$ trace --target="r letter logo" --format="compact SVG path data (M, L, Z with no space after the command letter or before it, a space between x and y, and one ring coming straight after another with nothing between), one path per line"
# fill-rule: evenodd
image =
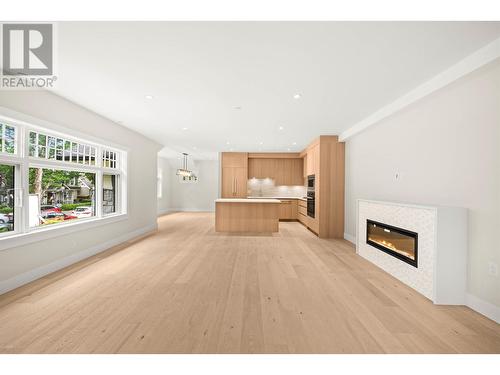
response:
M3 75L52 75L53 50L53 28L52 24L3 24Z
M2 73L3 75L0 87L9 88L48 88L53 87L53 83L58 78L53 76L54 64L54 38L53 25L48 23L40 24L34 24L21 23L17 24L2 24Z

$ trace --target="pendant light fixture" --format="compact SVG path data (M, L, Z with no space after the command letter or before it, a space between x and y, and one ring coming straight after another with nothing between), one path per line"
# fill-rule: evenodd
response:
M182 153L183 157L182 164L181 168L177 169L176 175L181 176L189 177L193 175L193 172L188 169L188 154L186 153Z

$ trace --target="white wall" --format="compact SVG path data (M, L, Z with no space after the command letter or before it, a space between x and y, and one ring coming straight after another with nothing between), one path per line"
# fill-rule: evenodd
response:
M11 248L0 251L0 293L17 284L28 281L34 277L39 277L46 273L103 249L122 240L156 228L157 207L156 181L158 144L140 135L56 95L43 91L0 91L0 106L18 112L65 127L67 133L77 132L100 138L104 143L108 141L122 146L128 149L128 220L107 224L38 242Z
M464 207L469 209L469 222L468 291L473 295L496 306L500 306L500 278L488 275L488 262L492 261L500 266L500 244L498 237L500 226L500 62L496 61L442 89L348 140L346 146L346 231L348 236L356 236L356 200L360 198L437 205ZM399 179L394 178L399 173Z
M172 171L170 161L164 158L160 157L158 159L158 167L161 173L161 197L158 198L158 214L161 215L166 213L171 210L171 194L172 190L170 186L172 180L175 175L175 170ZM174 176L171 175L174 174Z
M189 161L189 168L197 172L199 179L198 183L187 184L179 182L178 178L175 174L179 164L178 160L164 159L160 157L159 165L162 167L164 185L162 197L158 201L158 209L159 215L168 211L215 211L215 200L218 196L219 186L219 160L205 160Z

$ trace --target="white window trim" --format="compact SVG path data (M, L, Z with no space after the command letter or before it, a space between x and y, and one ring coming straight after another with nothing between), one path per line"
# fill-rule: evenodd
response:
M40 120L0 107L0 123L16 127L15 154L0 153L0 163L16 165L15 189L16 193L14 212L15 227L13 231L0 234L0 251L42 240L59 236L109 223L127 219L127 189L128 185L127 174L127 159L128 149L102 140L98 143L95 138L90 138L78 135L69 135L65 133L56 125ZM34 166L51 169L68 170L95 173L95 216L68 222L48 226L30 227L28 222L29 212L29 168ZM96 148L96 162L94 166L70 162L33 157L29 157L29 131L33 131L91 145ZM113 174L118 176L118 180L115 205L116 209L114 213L102 215L103 174ZM117 168L104 168L102 164L102 150L109 150L117 153Z

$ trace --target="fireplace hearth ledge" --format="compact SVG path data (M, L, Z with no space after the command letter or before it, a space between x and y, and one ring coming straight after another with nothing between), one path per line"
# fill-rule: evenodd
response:
M422 205L359 199L358 204L358 215L356 251L359 255L370 261L437 304L456 305L466 305L467 251L467 209L463 208ZM413 266L382 251L366 243L366 223L368 219L418 233L418 267Z

